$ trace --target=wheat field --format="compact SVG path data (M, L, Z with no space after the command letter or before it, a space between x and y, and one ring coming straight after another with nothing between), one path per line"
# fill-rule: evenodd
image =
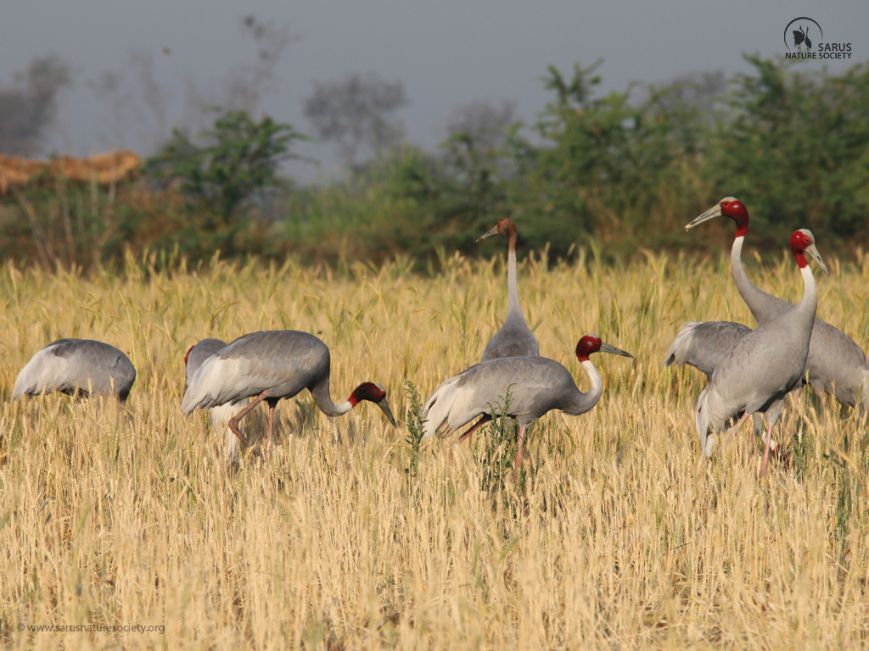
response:
M662 368L663 355L682 321L716 318L752 322L730 280L726 258L703 262L652 253L635 263L607 266L590 256L552 266L537 257L521 265L522 305L546 355L562 361L584 387L588 385L572 352L579 335L592 332L636 355L636 360L597 355L606 390L595 410L577 418L552 412L530 428L522 483L494 479L485 455L492 432L481 431L470 446L446 438L412 448L405 425L413 386L423 399L442 379L474 363L507 309L503 263L446 258L431 276L414 275L405 259L377 269L353 265L340 271L218 262L200 269L158 273L144 261L130 261L122 273L47 272L1 268L0 460L0 643L9 648L505 649L654 648L853 648L869 646L869 436L866 416L806 393L790 402L780 426L792 460L757 478L761 446L744 433L724 437L711 462L700 458L691 409L703 382L696 370ZM279 404L279 444L267 458L252 448L234 473L225 468L221 438L200 411L186 419L180 412L184 351L195 340L273 328L302 329L319 335L332 349L332 392L341 400L360 381L384 383L400 425L393 429L369 403L334 421L320 414L307 394ZM106 400L77 401L60 395L12 402L9 395L17 372L37 349L59 336L101 338L128 352L139 374L125 408ZM869 335L869 254L832 262L830 275L820 277L820 314L866 346ZM794 300L802 290L798 274L782 253L748 269L759 286Z

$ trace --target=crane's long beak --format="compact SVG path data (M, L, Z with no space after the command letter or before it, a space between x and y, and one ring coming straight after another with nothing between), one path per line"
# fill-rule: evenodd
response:
M633 355L623 350L606 343L601 343L600 352L604 352L627 357L634 359Z
M721 205L717 204L704 212L685 225L685 230L690 230L703 223L712 219L722 216Z
M498 235L498 226L496 225L479 237L477 238L476 242L478 243L484 240L494 236Z
M382 400L376 403L379 408L383 411L391 425L396 427L396 421L386 397L385 396Z
M818 265L823 272L828 273L828 269L815 245L813 243L804 250Z

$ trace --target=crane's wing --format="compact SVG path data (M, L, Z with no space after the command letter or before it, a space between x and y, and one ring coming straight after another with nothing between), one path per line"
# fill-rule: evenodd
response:
M185 385L189 384L193 376L203 363L208 358L226 346L226 342L215 338L207 338L198 342L188 350L186 358Z
M234 403L269 389L277 397L291 396L328 375L330 363L329 350L322 341L310 334L296 331L266 331L246 335L237 339L206 359L192 377L182 400L182 411L187 415L197 408L210 408L229 402Z
M752 330L748 327L738 323L726 321L714 321L710 322L687 322L676 336L667 352L664 364L668 366L674 364L682 365L687 364L697 368L709 377L735 343Z

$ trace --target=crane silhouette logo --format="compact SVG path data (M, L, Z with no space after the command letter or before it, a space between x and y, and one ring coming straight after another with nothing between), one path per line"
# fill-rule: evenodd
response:
M811 50L813 47L813 38L817 43L819 39L823 39L823 31L818 22L809 17L799 17L790 21L786 26L784 32L784 40L786 47L790 50Z

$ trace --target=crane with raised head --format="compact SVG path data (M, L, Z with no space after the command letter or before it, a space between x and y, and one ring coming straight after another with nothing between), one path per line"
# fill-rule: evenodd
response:
M263 400L268 404L267 430L269 445L274 441L273 425L276 406L281 399L291 398L308 388L321 412L331 417L342 416L363 400L373 402L382 410L391 424L396 425L384 388L375 382L365 382L356 387L345 402L336 405L330 395L330 352L325 343L315 336L305 332L289 330L275 330L251 333L238 338L207 358L190 378L182 400L181 409L188 416L195 408L212 408L226 404L234 405L248 398L254 398L229 419L227 424L243 445L247 440L239 429L239 422Z
M482 361L505 357L528 356L539 356L539 343L528 326L520 306L517 282L517 269L516 254L517 230L512 220L503 217L491 229L478 238L478 242L497 235L505 235L508 239L507 271L508 289L508 312L502 327L495 333L488 343L483 354Z
M18 375L13 390L13 398L25 395L43 395L56 391L75 396L106 395L116 396L121 402L125 402L136 379L136 371L128 356L112 345L95 340L66 338L52 342L34 354Z
M523 456L526 429L529 424L555 408L571 415L578 415L589 411L598 403L603 391L603 384L600 374L590 359L592 353L605 352L632 358L629 353L603 342L598 336L584 335L577 343L575 352L592 385L588 392L582 392L577 386L568 370L557 361L543 357L505 357L481 362L444 381L426 401L422 414L425 438L430 438L440 431L454 431L480 416L478 422L463 434L462 439L497 414L498 405L509 396L506 415L515 419L519 425L517 454L514 460L514 481L517 477Z
M766 414L767 433L761 473L766 470L772 439L772 430L780 414L782 402L787 393L799 385L804 375L817 303L816 284L805 255L815 260L822 269L827 270L815 245L815 238L808 229L799 229L790 236L790 247L803 279L804 289L802 300L738 340L716 367L707 386L701 392L695 408L695 422L703 456L711 456L716 435L737 418L737 427L747 418L756 413Z
M809 383L816 391L833 394L839 402L869 410L869 361L863 351L848 335L820 318L815 318L806 367ZM738 290L758 324L764 324L776 318L791 307L791 303L761 290L750 281L742 264L742 250L749 226L749 215L744 203L734 197L726 197L684 226L688 231L703 223L719 217L726 217L734 221L737 228L731 250L731 273Z

